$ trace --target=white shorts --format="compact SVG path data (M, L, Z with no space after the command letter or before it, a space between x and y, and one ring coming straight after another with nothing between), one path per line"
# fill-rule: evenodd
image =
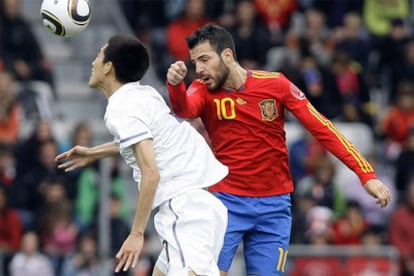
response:
M222 202L209 192L202 189L197 189L180 195L163 203L154 218L154 225L162 243L163 247L156 264L157 268L166 275L171 276L179 276L188 275L188 271L192 271L198 275L219 276L219 270L217 264L218 257L223 244L224 237L227 225L227 209Z

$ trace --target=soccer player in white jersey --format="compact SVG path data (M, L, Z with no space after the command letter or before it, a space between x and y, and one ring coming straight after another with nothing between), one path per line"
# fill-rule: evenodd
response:
M139 194L135 216L130 233L117 254L115 271L126 270L136 265L143 245L144 234L152 208L160 207L154 218L155 227L163 246L152 275L219 275L217 260L222 245L227 224L227 209L220 201L205 189L223 179L228 173L228 168L217 160L202 136L187 122L179 122L171 115L170 110L161 96L153 87L141 84L141 79L149 67L149 54L144 44L130 35L115 35L101 48L96 58L92 63L92 71L89 81L89 86L100 90L108 100L104 120L107 129L114 137L114 141L91 148L77 146L57 156L56 161L61 162L58 167L69 171L88 165L99 159L115 155L120 153L126 162L133 170L133 177L138 182Z

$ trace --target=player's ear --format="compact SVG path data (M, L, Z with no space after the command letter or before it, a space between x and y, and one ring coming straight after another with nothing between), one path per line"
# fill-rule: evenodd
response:
M104 73L107 74L113 69L113 65L112 62L109 61L105 63L104 66Z
M227 48L223 50L221 55L223 60L227 62L233 61L232 60L233 54L231 49Z

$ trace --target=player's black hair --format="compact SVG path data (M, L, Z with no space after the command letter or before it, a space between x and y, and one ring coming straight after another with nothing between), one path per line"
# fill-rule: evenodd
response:
M108 42L107 46L104 50L104 62L112 62L115 69L115 73L117 80L123 83L131 82L141 80L144 75L147 71L150 65L150 60L149 53L146 46L138 39L130 35L124 34L119 34L111 37Z
M220 55L224 49L228 48L232 50L234 59L237 60L234 41L231 35L227 30L220 26L213 24L208 24L198 29L190 36L186 37L186 41L189 49L192 49L199 44L205 42L209 42L211 46L215 49L218 54Z

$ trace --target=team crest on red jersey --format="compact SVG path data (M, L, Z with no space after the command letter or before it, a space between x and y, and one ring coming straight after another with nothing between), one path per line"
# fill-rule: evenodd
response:
M276 119L278 117L278 113L276 105L276 101L273 99L267 99L262 101L259 103L260 109L261 107L262 120L268 121L272 121Z

